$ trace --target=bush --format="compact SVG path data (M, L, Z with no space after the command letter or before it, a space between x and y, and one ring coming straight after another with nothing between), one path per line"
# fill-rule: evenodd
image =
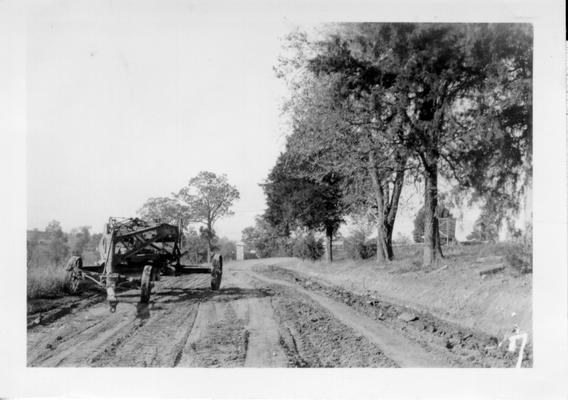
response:
M364 254L363 252L364 259L368 259L373 258L376 256L377 252L377 244L376 240L369 240L365 242L364 249Z
M292 241L289 236L285 236L261 217L256 217L255 226L246 227L242 232L242 241L248 251L254 250L256 253L255 258L279 257L292 255Z
M298 236L295 240L293 244L292 252L293 256L304 259L317 260L323 256L324 252L324 247L322 239L316 239L312 232L305 235Z
M355 260L366 259L374 257L376 254L377 245L375 240L367 240L366 236L363 232L359 231L355 231L349 236L344 239L344 248L346 253L348 257Z
M344 239L343 244L345 251L346 255L350 258L356 260L364 258L365 250L365 244L366 238L364 233L360 231L355 231L349 236Z
M506 249L505 256L505 260L509 267L522 274L532 273L533 269L532 262L532 231L528 234L523 236L521 240L513 244Z

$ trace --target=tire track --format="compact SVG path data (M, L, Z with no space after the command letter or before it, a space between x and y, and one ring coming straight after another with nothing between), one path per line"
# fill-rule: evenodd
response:
M197 313L198 304L191 304L178 309L172 309L161 313L147 322L115 350L113 356L105 360L105 366L118 367L172 367L179 352L179 343L183 342L188 330L191 330Z
M313 300L320 306L329 311L337 320L353 329L368 340L376 345L384 352L386 356L394 361L398 365L402 367L446 367L450 366L444 359L426 350L418 344L401 336L396 332L363 315L358 314L351 308L341 303L321 295L311 292L291 283L284 281L265 277L250 271L246 271L250 276L266 283L283 286L292 289Z
M139 290L128 290L118 294L119 302L116 313L109 313L107 303L97 303L90 307L81 307L45 325L40 325L28 328L28 366L52 367L57 366L98 366L159 365L172 366L178 350L175 346L191 328L197 309L197 302L184 296L184 291L197 289L209 282L209 277L201 275L189 275L174 279L165 278L155 283L153 298L157 301L149 305L138 304ZM131 354L144 354L141 362Z

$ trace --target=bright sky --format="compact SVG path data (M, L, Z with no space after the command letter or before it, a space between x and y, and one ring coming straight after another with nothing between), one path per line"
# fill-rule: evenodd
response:
M207 2L164 2L152 8L146 2L92 2L68 1L46 2L35 8L28 25L27 74L28 132L27 142L28 228L42 229L53 219L60 221L65 231L86 224L98 232L109 216L134 216L146 199L176 192L201 170L227 174L230 182L239 188L242 197L234 206L235 216L218 221L216 228L218 235L240 240L242 229L254 223L254 216L265 211L264 195L258 184L266 177L284 143L286 134L280 114L281 101L286 92L273 71L281 46L281 38L295 26L283 17L257 18L245 8L208 8ZM413 200L401 212L395 232L410 234L417 203Z
M118 2L93 2L88 13L80 2L64 1L39 6L29 24L27 64L28 140L28 227L43 229L51 219L59 220L65 230L82 225L90 225L98 232L109 216L133 216L148 197L166 196L182 187L191 177L204 170L227 174L230 182L238 187L242 198L234 205L235 216L218 222L218 234L240 239L242 228L253 223L253 216L264 211L264 197L258 183L264 179L283 145L284 133L280 126L279 105L284 92L272 69L280 49L280 38L291 26L284 21L254 20L227 10L226 15L189 3L164 2L157 8L144 8L142 3Z

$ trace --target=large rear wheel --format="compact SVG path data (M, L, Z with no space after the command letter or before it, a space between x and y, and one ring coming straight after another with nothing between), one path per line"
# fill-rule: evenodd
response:
M211 290L219 290L221 283L222 274L223 260L221 254L215 254L212 260L211 281Z
M79 286L82 279L82 274L80 270L82 266L82 258L78 256L72 256L68 261L66 265L65 270L64 284L67 291L71 294L76 294L79 290Z
M149 303L150 298L151 294L151 285L152 269L152 265L146 265L144 268L141 279L141 293L140 302L145 304Z

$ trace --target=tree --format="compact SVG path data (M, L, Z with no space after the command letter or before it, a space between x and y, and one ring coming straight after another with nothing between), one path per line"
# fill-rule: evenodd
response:
M188 229L188 225L192 219L189 207L181 203L176 199L168 197L154 197L148 199L138 211L138 214L144 219L149 221L166 223L178 226L177 225L181 223L183 231Z
M182 188L175 196L187 209L192 221L204 224L207 233L208 249L207 261L210 262L211 256L212 239L214 235L213 230L215 222L223 217L233 215L233 213L230 209L236 199L237 201L240 196L237 188L229 184L226 175L217 175L211 172L203 171L191 179L186 187Z
M305 34L295 34L291 36L291 48L296 48L296 55L282 60L279 75L285 78L292 90L292 96L285 109L291 114L294 134L290 138L296 150L326 172L332 171L346 177L344 202L349 206L351 212L361 212L360 208L365 208L375 216L377 229L377 259L380 264L393 259L392 236L406 172L413 166L404 146L399 143L405 127L392 104L390 89L396 75L391 71L381 70L368 54L372 46L368 39L361 36L357 37L358 49L354 49L353 33L341 26L322 40L310 45Z
M86 248L86 247L90 241L90 231L89 233L90 227L88 226L83 226L78 228L72 229L69 236L72 240L71 246L71 251L73 255L80 256L82 255Z
M377 32L388 44L389 53L399 72L396 79L397 104L411 127L404 141L405 146L420 159L425 185L425 241L423 266L435 264L441 253L436 213L438 198L438 174L446 174L457 180L463 190L473 186L480 189L493 173L506 181L518 174L523 164L520 156L510 163L504 153L524 144L512 139L519 134L519 128L514 126L518 122L522 125L525 139L530 128L530 101L518 101L519 94L526 89L526 83L521 91L514 81L522 79L516 69L521 68L529 77L531 66L525 61L531 58L530 28L526 25L488 24L455 25L450 24L427 25L387 25ZM505 116L511 107L525 111L517 113L521 121L508 121ZM497 135L509 139L495 140ZM509 141L508 150L502 144ZM499 128L500 120L504 125Z
M85 249L91 251L95 252L97 249L99 245L102 238L102 233L93 233L95 234L90 234L90 236L89 241L85 247Z
M191 263L199 264L207 260L208 250L208 243L207 239L203 237L203 235L199 233L193 228L188 228L185 233L184 238L184 247L186 255Z
M267 209L265 213L265 220L269 222L288 237L290 230L300 227L304 227L310 230L319 230L324 232L326 237L326 254L327 262L333 262L332 241L334 236L343 220L344 209L342 201L341 178L333 173L328 174L317 181L309 178L302 172L307 166L298 159L287 153L282 153L279 157L276 164L271 171L266 181L262 186L267 199Z
M65 234L62 230L60 223L54 220L48 223L46 228L46 232L48 236L47 245L48 257L51 262L56 265L62 264L65 260L69 253L69 248L67 245L67 238Z
M314 261L320 259L324 252L324 247L321 238L317 239L314 235L313 231L308 231L306 234L302 233L295 237L292 249L294 257L298 257L304 260L307 259Z
M218 240L216 247L220 252L224 260L234 260L236 257L236 242L227 238L228 237L223 237Z
M473 230L467 237L467 240L483 241L487 241L493 243L497 242L499 235L499 226L497 221L499 218L494 215L489 214L485 209L481 213L475 222Z
M369 165L369 174L376 199L378 219L385 215L386 187L382 179L407 162L413 162L412 168L420 173L424 182L425 223L423 265L431 266L442 256L436 212L438 204L438 176L443 175L456 179L462 190L473 189L491 207L501 203L514 206L514 195L519 179L530 174L531 123L532 33L530 26L521 24L339 24L331 27L331 32L309 58L308 67L318 77L324 76L338 83L326 97L341 111L346 109L353 112L338 113L349 129L336 128L331 132L348 132L347 138L362 136L366 141L352 141L352 149L369 149L366 156L363 152L358 156ZM326 119L319 118L320 122L335 121L324 112ZM386 235L386 229L379 227L379 238ZM311 121L301 113L298 122ZM336 138L328 136L328 141L335 146Z
M242 236L241 240L245 245L247 249L254 249L257 255L262 258L277 256L287 256L291 255L291 241L289 237L280 232L262 216L257 216L255 219L255 225L247 227L242 231Z

